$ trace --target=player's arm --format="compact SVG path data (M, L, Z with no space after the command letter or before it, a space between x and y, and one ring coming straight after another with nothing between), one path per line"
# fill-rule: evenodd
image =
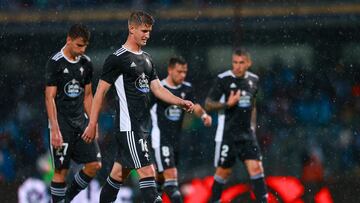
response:
M193 111L194 105L191 101L187 100L184 100L172 94L172 93L162 86L159 80L160 79L155 79L151 81L150 86L151 90L155 97L167 103L179 106L185 109L186 111L191 112Z
M211 116L206 113L205 108L204 110L200 104L195 104L194 107L194 114L198 117L202 119L204 125L208 127L211 126L212 122L212 120Z
M240 98L240 90L239 90L235 92L233 91L231 91L227 101L225 102L215 101L208 97L205 102L205 107L207 111L210 111L221 110L234 107L238 102Z
M231 91L227 101L225 102L221 102L220 99L224 95L225 89L223 83L222 78L217 77L212 88L211 88L205 101L205 109L208 111L216 111L231 108L236 105L240 98L240 91L239 89L236 93L233 91Z
M82 138L84 141L89 143L92 142L95 137L96 133L96 128L99 116L105 96L111 85L112 84L110 84L103 80L99 80L99 84L98 84L96 92L92 102L91 109L90 113L91 112L90 116L89 123L82 136Z
M91 83L85 85L84 96L84 107L85 113L86 113L89 118L91 114L91 108L93 97L92 91L92 87Z
M57 86L46 86L45 91L45 102L49 123L50 127L49 125L51 136L51 145L56 149L61 147L63 142L62 136L60 130L58 123L57 116L57 111L55 102L55 98L57 93Z
M254 100L253 104L253 108L251 114L251 128L253 131L254 132L256 131L257 123L257 111L256 104L256 100Z

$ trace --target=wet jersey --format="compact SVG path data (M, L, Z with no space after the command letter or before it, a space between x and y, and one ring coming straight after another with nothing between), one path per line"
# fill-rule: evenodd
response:
M141 51L137 53L130 51L123 47L122 47L108 57L104 64L101 76L101 80L103 80L110 84L114 84L114 85L118 99L117 109L116 124L117 130L122 131L149 132L150 126L150 82L158 78L150 55L148 53Z
M69 125L75 128L79 127L83 124L85 120L84 107L83 103L84 101L84 95L85 85L90 84L92 79L93 71L93 66L90 60L90 58L84 55L77 57L75 61L70 60L64 55L63 50L53 55L48 61L46 65L46 72L45 74L46 86L57 86L57 93L55 99L57 110L58 116L65 120Z
M227 101L231 91L235 93L240 89L240 99L238 103L234 107L220 111L218 113L218 125L216 133L215 141L222 141L223 138L235 140L244 140L255 139L254 134L251 128L251 113L254 107L254 101L257 93L258 87L258 76L248 71L247 71L243 77L237 77L233 74L231 70L228 70L218 75L218 76L210 91L208 96L211 100L215 101L219 101L223 103Z
M157 143L160 138L164 136L170 139L177 136L181 131L182 124L184 116L184 111L180 106L172 105L160 100L155 100L156 103L152 106L151 112L152 124L152 145L156 147ZM167 84L165 79L161 81L163 86L176 96L186 100L191 100L195 103L192 91L192 87L190 83L186 82L174 87Z

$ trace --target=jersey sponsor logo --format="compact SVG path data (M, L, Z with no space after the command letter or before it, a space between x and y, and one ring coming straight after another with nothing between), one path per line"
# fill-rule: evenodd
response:
M68 74L69 72L69 71L66 67L63 72L64 74Z
M237 88L237 85L235 83L231 83L230 88Z
M66 95L72 98L74 98L80 96L80 95L83 91L83 89L80 85L80 83L75 79L73 79L67 83L64 87L64 91Z
M246 93L248 92L244 91L241 91L241 94L240 99L238 103L238 106L242 108L246 108L251 106L251 96Z
M147 77L144 72L136 79L135 83L135 87L140 91L144 93L146 93L150 92L149 83L148 75Z
M166 118L172 121L179 121L181 117L182 113L182 109L179 107L175 105L172 105L168 107L165 110L165 114Z

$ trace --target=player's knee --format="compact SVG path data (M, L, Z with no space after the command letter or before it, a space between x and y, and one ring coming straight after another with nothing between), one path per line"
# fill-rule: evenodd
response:
M150 165L151 166L147 166L137 169L138 175L139 173L140 178L153 177L155 177L155 173L154 168Z
M165 179L177 179L177 169L175 168L168 168L170 169L166 169L163 174Z
M216 174L216 175L220 177L225 180L227 180L230 176L232 172L233 171L229 168L223 168L219 167L218 169L217 167Z
M89 163L85 165L85 170L88 171L88 172L93 174L100 170L102 166L101 162L91 162L93 163Z
M254 176L260 174L262 174L264 172L263 169L262 165L259 163L258 164L254 164L249 167L249 171L248 171L250 175L250 176Z
M66 173L67 171L59 169L55 169L54 172L54 174L52 180L55 182L65 182L65 180L67 173Z

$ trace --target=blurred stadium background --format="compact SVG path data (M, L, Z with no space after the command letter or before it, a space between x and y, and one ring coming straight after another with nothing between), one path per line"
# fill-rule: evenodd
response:
M127 34L126 18L132 9L143 9L153 14L156 20L149 43L144 49L153 56L160 78L165 77L167 59L174 55L183 55L189 63L188 81L192 82L201 102L205 97L209 86L217 73L230 68L232 47L246 46L252 55L254 65L251 70L260 76L261 86L258 98L258 138L263 151L266 174L273 177L286 176L296 177L304 188L299 197L304 202L313 202L313 198L320 188L327 187L330 191L333 202L360 202L360 73L360 3L356 0L236 0L232 1L214 0L139 0L127 1L105 0L71 0L65 1L43 0L0 0L0 164L0 190L1 202L17 202L17 189L29 177L39 177L45 180L49 179L47 156L48 146L47 119L44 106L43 85L44 66L51 53L60 49L65 43L66 31L72 23L79 22L85 23L91 28L92 36L87 52L95 64L94 90L98 79L104 59L125 41ZM184 135L179 139L182 144L180 159L180 183L185 185L195 178L204 178L213 174L214 136L216 125L206 130L199 120L189 116L184 124ZM101 135L100 140L104 158L104 167L98 177L100 183L104 180L111 166L111 161L115 150L109 133L113 125L113 111L110 100L100 118ZM245 170L238 166L229 185L248 182ZM290 202L284 199L279 197L279 202Z

